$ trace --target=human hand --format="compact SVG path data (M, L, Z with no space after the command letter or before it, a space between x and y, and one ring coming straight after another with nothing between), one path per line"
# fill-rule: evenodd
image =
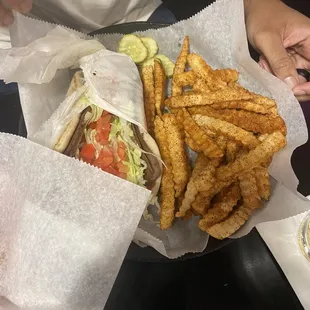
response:
M13 15L11 11L11 9L15 10L21 13L26 13L31 10L32 6L32 0L4 0L2 1L0 0L0 27L6 27L12 24L14 20Z
M254 48L261 54L259 63L261 67L272 73L282 80L293 89L295 96L301 101L310 100L310 82L308 82L302 77L298 75L296 69L310 69L310 19L287 6L279 0L244 0L245 6L247 32L249 41Z

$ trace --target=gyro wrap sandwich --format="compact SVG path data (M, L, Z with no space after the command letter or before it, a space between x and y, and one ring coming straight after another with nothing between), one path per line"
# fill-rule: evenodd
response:
M53 148L55 150L68 156L76 158L101 169L106 172L139 185L146 187L152 191L153 196L156 196L160 185L161 177L161 169L160 154L156 143L150 135L138 126L105 110L100 107L87 96L87 88L83 91L85 81L82 71L77 71L73 77L68 91L67 96L82 90L81 94L73 105L79 108L76 110L81 112L73 113L67 125L62 132Z

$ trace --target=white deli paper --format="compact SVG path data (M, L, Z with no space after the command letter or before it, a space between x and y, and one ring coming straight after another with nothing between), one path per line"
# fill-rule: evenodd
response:
M223 0L215 3L192 18L163 29L147 31L143 33L154 38L158 43L161 52L169 56L172 60L176 60L185 35L189 35L191 43L191 50L202 55L213 68L236 68L240 73L240 83L245 87L255 92L272 97L277 101L280 113L286 122L288 130L288 146L274 158L270 171L272 175L277 182L273 181L273 194L269 203L263 209L258 210L237 236L245 234L258 223L273 220L277 220L303 212L309 208L309 203L296 196L297 180L290 165L290 158L293 150L307 141L307 130L301 109L291 90L283 83L260 68L250 57L247 44L243 12L243 0ZM63 101L70 82L70 70L61 68L56 74L52 81L46 84L30 84L23 81L20 85L20 96L29 135L33 138L44 126ZM197 218L185 222L177 221L171 230L164 232L160 231L156 224L141 220L135 235L136 239L151 246L164 255L171 258L176 258L188 252L198 252L203 250L207 244L208 236L200 231L196 226ZM23 47L46 35L50 31L58 26L17 15L15 23L11 30L13 47ZM97 37L106 49L116 51L117 44L122 35L116 34ZM9 72L11 66L7 65L5 73L0 66L0 78ZM84 35L72 32L76 36L83 39ZM42 297L38 294L38 300ZM34 65L29 62L29 66Z
M22 138L6 134L0 134L1 155L0 160L0 274L0 296L5 297L6 300L0 298L0 309L25 309L73 310L84 309L102 310L107 299L143 211L150 196L149 191L79 161L70 158Z

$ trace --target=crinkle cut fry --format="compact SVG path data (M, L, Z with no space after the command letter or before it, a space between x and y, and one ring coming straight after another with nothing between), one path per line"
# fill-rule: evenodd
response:
M175 76L185 71L187 61L187 57L189 53L189 38L187 35L184 39L181 51L179 56L175 64L172 83L172 96L179 96L182 94L183 88L177 85L176 81L175 80Z
M234 83L238 81L239 78L239 74L237 70L233 69L215 69L217 70L213 70L214 75L218 77L221 80L228 84Z
M261 198L260 198L257 185L254 171L253 170L238 177L241 194L243 201L243 205L249 209L254 210L260 208L262 205Z
M206 213L209 207L210 207L211 199L210 197L203 197L205 196L201 193L197 193L196 197L191 206L193 213L197 216L204 216Z
M187 60L189 64L189 65L199 78L205 80L210 90L214 91L227 87L227 83L226 83L219 78L214 72L211 67L207 64L203 58L199 55L193 53L188 55Z
M199 93L209 93L211 92L210 89L205 81L201 79L196 79L196 80L193 85L192 87L194 92Z
M228 105L232 102L240 102L244 100L250 101L249 100L253 99L253 94L245 90L241 90L235 87L228 87L209 93L194 93L185 94L181 96L173 96L167 99L164 103L170 108L184 108L196 106L212 105L217 104L223 105L227 104ZM253 104L251 105L258 106L260 105ZM270 110L267 111L270 112Z
M249 151L250 152L239 157L233 162L229 163L225 166L221 166L216 172L216 176L217 180L227 181L235 178L253 169L258 167L272 157L272 156L286 145L286 140L282 133L278 132L274 132L267 137L264 141L255 148Z
M238 151L239 147L235 141L228 140L230 141L227 142L226 155L226 160L228 163L234 161L236 158Z
M149 133L153 136L154 136L154 131L155 109L155 98L154 77L154 71L152 66L146 66L142 67L142 73L141 75L143 84L144 100L145 113L147 124L147 128Z
M155 93L155 102L156 114L160 116L162 116L162 112L164 107L164 103L166 95L165 93L166 87L166 75L163 67L161 63L160 62L155 60L154 63L154 73Z
M196 153L202 152L202 150L189 135L185 132L185 142L187 146L195 152L198 152Z
M163 160L166 166L164 168L161 185L160 192L161 205L160 218L160 226L163 230L167 229L171 227L174 219L175 205L175 194L170 154L168 143L166 137L166 133L163 121L157 116L155 119L155 137Z
M211 197L215 196L211 194L215 187L217 187L218 182L216 181L215 176L216 170L221 160L220 158L216 158L218 159L213 159L209 161L207 165L201 170L198 176L195 176L194 181L195 186L198 192L202 192L205 197Z
M271 116L278 116L277 108L273 108L267 107L263 105L255 103L252 98L247 99L237 98L238 99L225 101L223 100L220 102L216 102L212 103L212 108L221 110L224 109L239 109L257 113L262 114L267 114Z
M190 176L190 166L188 158L185 147L184 134L178 125L177 122L176 116L172 114L164 114L163 117L167 140L168 140L172 169L174 177L175 189L175 197L179 197L184 190L187 184L188 180Z
M207 228L212 226L226 219L233 210L237 203L241 197L240 190L238 182L235 182L228 187L222 190L214 199L215 200L211 208L207 212L204 216L204 218L199 222L199 226L202 230L206 231Z
M244 225L253 211L253 210L250 209L242 205L236 207L236 208L228 218L223 221L208 228L206 230L211 236L217 239L222 240L230 236L238 230L240 229L240 227ZM201 228L200 225L199 228Z
M196 145L200 148L205 155L210 158L216 158L221 157L224 155L222 151L218 145L207 135L201 127L197 125L197 124L187 111L184 108L183 113L184 119L183 123L184 129L194 141Z
M193 115L197 114L204 115L225 121L231 123L248 131L262 134L271 133L275 131L280 131L284 135L286 135L286 126L284 120L279 116L274 117L269 115L260 114L244 110L228 109L220 109L222 110L215 109L211 106L203 106L199 107L193 107L188 109L189 113Z
M270 177L268 171L268 169L264 167L259 167L254 169L258 192L261 198L268 201L271 195L271 190Z
M176 217L184 217L187 211L191 208L191 204L193 203L198 192L194 184L194 180L196 176L198 176L201 171L202 170L208 165L209 161L204 155L200 153L197 158L195 162L194 168L192 174L192 175L187 185L187 186L182 204L179 210L176 214Z
M199 126L208 127L212 131L218 132L220 134L230 139L232 139L242 145L251 149L255 147L259 144L259 140L251 133L225 121L219 120L205 115L201 115L193 115L193 118Z
M186 86L193 86L196 80L196 74L192 71L188 71L180 73L176 75L175 74L174 80L177 85L182 88Z

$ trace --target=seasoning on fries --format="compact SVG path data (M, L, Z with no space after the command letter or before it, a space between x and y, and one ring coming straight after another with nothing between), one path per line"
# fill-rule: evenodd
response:
M153 71L146 69L142 70L142 79L144 83L146 113L148 128L155 128L155 135L165 166L161 188L161 201L160 223L163 230L171 227L175 218L187 220L193 214L201 217L197 227L219 240L229 237L244 225L255 210L262 207L263 201L270 198L271 193L268 169L274 154L286 146L286 126L278 111L274 100L249 91L238 84L239 74L235 69L212 69L200 55L191 53L189 49L189 38L185 37L181 52L175 65L172 80L172 89L170 98L164 91L165 79L160 63L156 63ZM198 156L191 172L187 153L187 147L196 152Z

